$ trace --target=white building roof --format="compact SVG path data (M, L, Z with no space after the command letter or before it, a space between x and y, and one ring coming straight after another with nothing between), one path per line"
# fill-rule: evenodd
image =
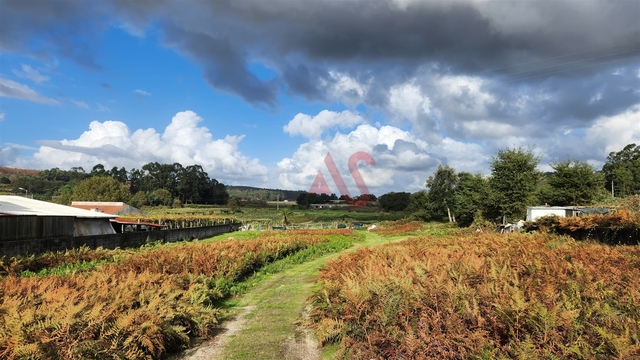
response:
M81 218L114 218L118 216L109 214L80 209L72 207L38 200L30 199L20 196L0 195L0 216L5 215L20 215L53 216L71 216Z

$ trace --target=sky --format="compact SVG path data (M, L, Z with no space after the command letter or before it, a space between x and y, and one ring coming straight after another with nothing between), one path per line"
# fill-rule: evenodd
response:
M400 0L158 0L154 1L0 0L0 166L35 169L82 167L88 171L97 164L137 169L148 162L198 164L212 177L226 184L310 191L322 177L332 193L340 194L339 183L342 178L351 196L359 195L364 183L370 193L379 195L392 191L419 191L439 164L474 173L489 174L492 157L501 149L521 147L534 151L541 159L540 170L549 171L552 163L572 157L600 168L609 153L632 143L640 144L640 3L636 0L528 0L520 1L464 0L442 1ZM364 152L373 161L362 161Z

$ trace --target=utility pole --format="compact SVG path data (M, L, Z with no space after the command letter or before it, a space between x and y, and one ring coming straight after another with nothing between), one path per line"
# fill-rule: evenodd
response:
M612 197L615 197L614 192L614 184L612 179L611 184L611 189Z
M276 199L277 207L277 211L279 211L279 195L280 195L278 192L277 197L277 201Z

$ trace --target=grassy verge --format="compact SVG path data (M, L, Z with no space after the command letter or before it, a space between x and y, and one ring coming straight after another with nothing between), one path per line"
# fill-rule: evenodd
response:
M353 251L357 249L395 241L405 238L401 236L383 237L373 233L362 232L364 240L347 249L341 251L338 247L330 250L340 252L321 256L313 260L295 265L299 261L292 260L285 260L288 264L282 267L277 262L273 264L274 268L281 270L288 267L286 271L273 274L268 271L258 275L252 288L241 297L227 301L226 305L231 314L236 313L249 306L255 306L255 310L245 316L245 326L237 335L233 336L223 349L222 359L281 359L286 357L287 346L296 336L299 321L307 303L307 299L312 292L317 276L318 270L330 259L338 257L341 253ZM331 356L332 349L326 349L322 357ZM313 257L322 253L318 251Z

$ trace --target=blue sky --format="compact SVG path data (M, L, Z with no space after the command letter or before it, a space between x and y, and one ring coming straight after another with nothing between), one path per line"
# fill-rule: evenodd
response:
M439 164L454 166L455 170L488 173L488 162L498 149L517 146L529 147L542 157L541 169L549 170L549 163L571 156L600 167L608 154L640 139L640 9L635 1L451 1L388 0L314 1L298 0L157 2L37 0L27 2L0 0L0 165L33 169L83 167L89 171L93 165L137 167L152 161L202 165L209 175L228 184L307 190L320 170L333 192L339 193L323 161L330 152L352 195L359 193L346 165L351 155L361 150L372 155L376 165L358 164L371 192L418 191Z

